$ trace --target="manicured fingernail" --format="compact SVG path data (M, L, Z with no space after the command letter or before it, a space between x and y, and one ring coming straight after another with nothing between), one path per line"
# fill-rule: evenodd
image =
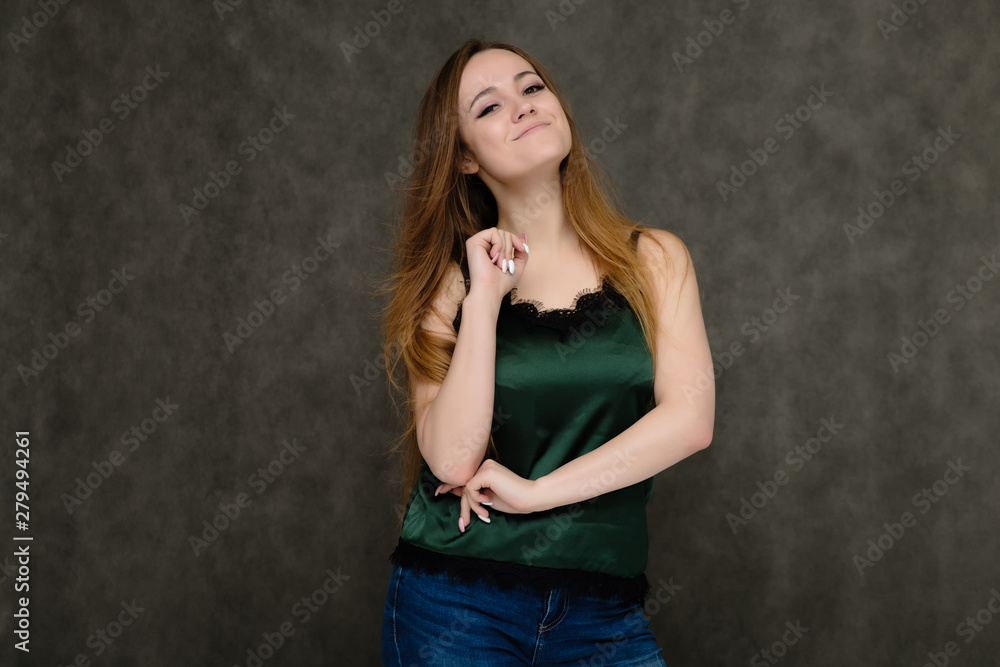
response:
M524 243L525 251L528 254L530 254L530 250L527 243Z
M508 261L505 257L502 261L502 270L504 273L508 273Z
M444 484L442 483L436 490L434 495L437 496L440 492Z
M509 260L509 271L512 276L515 272L515 267L514 262L513 260Z
M464 518L460 518L458 524L459 524L460 532L464 533Z
M477 516L483 521L487 523L490 523L491 521L490 519L481 515L477 513L476 512L476 516Z
M479 504L490 506L494 505L493 504L493 502L483 502Z

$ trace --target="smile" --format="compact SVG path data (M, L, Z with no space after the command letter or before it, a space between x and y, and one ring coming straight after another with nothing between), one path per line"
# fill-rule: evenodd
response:
M540 124L527 130L517 137L517 139L534 133L548 126L547 124Z

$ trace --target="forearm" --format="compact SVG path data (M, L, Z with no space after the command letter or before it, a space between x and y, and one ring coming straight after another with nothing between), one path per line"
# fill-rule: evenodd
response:
M598 448L567 463L536 480L536 493L533 500L534 511L541 511L584 501L643 481L686 458L709 444L711 429L705 427L705 420L695 417L690 409L678 404L671 406L661 404L647 413L630 427Z
M447 374L425 417L421 441L424 454L432 473L444 483L462 485L475 474L485 455L492 426L495 381L496 327L499 305L475 293L471 293L463 300L461 325Z

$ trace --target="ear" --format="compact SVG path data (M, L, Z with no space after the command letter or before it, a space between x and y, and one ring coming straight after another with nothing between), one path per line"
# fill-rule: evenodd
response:
M479 165L477 161L467 153L463 152L459 158L460 164L459 168L463 174L476 174L479 170Z

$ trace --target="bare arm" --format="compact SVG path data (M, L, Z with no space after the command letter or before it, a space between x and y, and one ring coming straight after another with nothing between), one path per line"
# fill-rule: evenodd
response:
M461 270L455 262L449 266L449 274L435 303L438 313L431 309L421 326L456 343L451 362L444 381L440 384L423 381L411 381L411 391L416 405L416 431L419 448L432 473L444 483L463 486L477 471L485 456L492 424L495 379L496 327L499 304L495 299L474 289L466 296ZM462 305L462 322L457 335L452 325L460 301Z
M658 324L654 387L655 407L626 430L594 450L569 462L537 480L534 498L534 512L579 502L643 481L708 446L712 439L715 415L715 390L711 354L704 324L695 272L687 249L678 237L663 230L650 230L666 245L668 263L647 245L640 246L657 293ZM709 369L709 379L702 391L691 392L689 388L697 386L705 368Z

